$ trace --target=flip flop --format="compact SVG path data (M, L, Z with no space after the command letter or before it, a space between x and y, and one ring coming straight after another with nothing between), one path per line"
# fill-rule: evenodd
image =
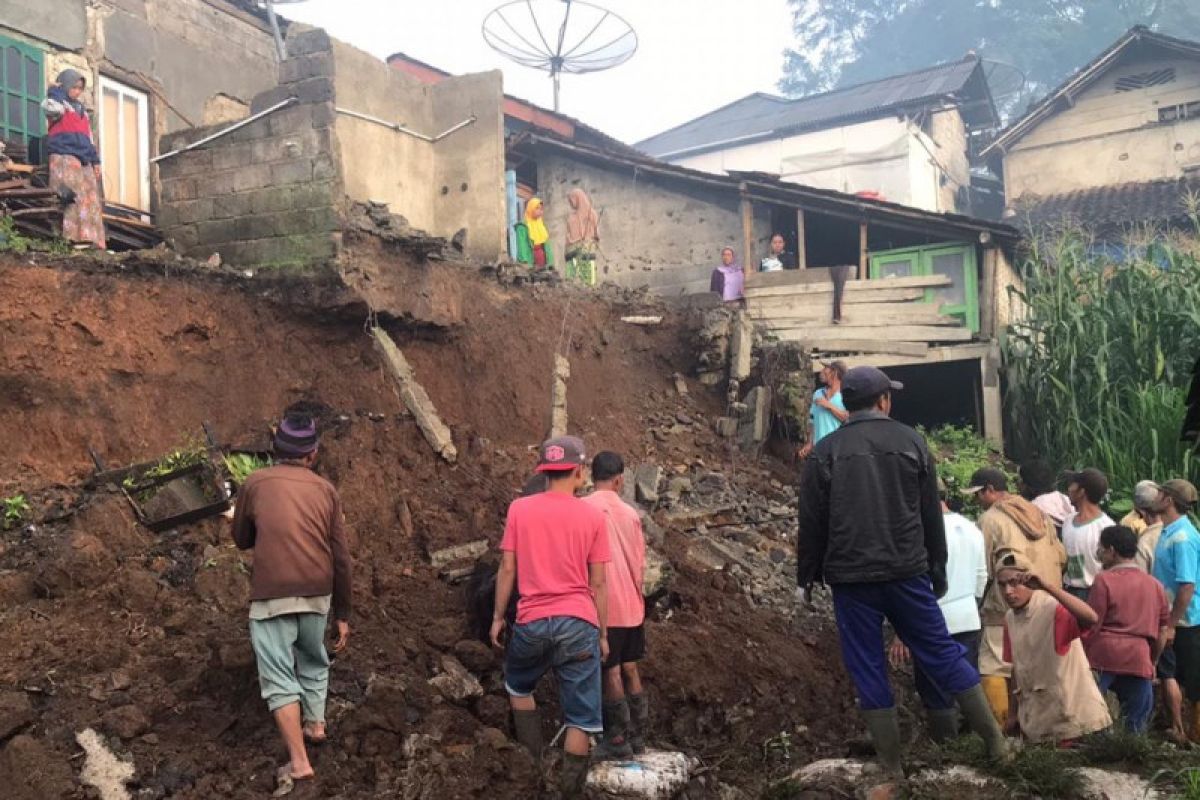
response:
M318 735L310 732L310 728L308 726L304 726L303 731L303 738L308 744L319 745L326 743L328 740L328 734L324 732Z
M294 776L290 771L290 764L286 764L276 770L276 789L272 792L272 797L282 797L287 795L294 791L296 782L311 781L315 779L315 772L306 776Z

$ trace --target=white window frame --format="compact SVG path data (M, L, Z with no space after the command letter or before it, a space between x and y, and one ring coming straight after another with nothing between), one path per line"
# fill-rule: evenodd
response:
M147 93L101 74L99 83L100 97L95 99L98 110L101 136L104 130L104 122L102 116L104 112L103 95L105 91L115 92L118 96L117 134L120 141L115 149L118 159L117 171L119 188L124 189L127 166L124 162L124 149L121 145L125 135L124 115L119 112L126 98L136 101L138 112L138 123L141 133L138 142L138 174L143 204L140 210L149 211L150 199L149 158L149 98Z

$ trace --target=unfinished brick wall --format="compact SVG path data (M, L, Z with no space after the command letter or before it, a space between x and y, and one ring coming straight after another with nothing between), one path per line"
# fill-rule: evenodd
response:
M279 86L255 97L251 109L254 114L292 96L296 102L206 145L159 162L160 199L157 223L175 246L188 255L205 259L216 251L226 263L262 267L311 267L335 257L339 242L339 205L343 196L334 125L333 69L328 36L316 29L289 38L289 60L281 65ZM186 146L229 126L220 124L164 136L159 151L165 153Z

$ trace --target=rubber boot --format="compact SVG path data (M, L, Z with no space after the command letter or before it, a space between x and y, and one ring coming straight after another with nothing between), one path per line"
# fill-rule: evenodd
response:
M903 778L901 742L897 710L892 707L890 708L871 710L862 712L871 739L884 772L890 777Z
M560 789L562 800L570 800L583 797L589 765L589 757L585 755L579 755L571 753L564 753L563 761L560 776Z
M517 741L528 749L533 756L536 762L540 763L542 758L544 746L540 711L536 710L516 710L512 711L515 732Z
M940 743L957 738L959 731L959 720L957 707L948 709L927 709L929 735L933 742Z
M956 702L971 730L984 740L989 758L1000 761L1005 761L1011 759L1011 751L990 705L982 685L977 685L955 697Z
M1190 734L1190 742L1200 744L1200 702L1187 704L1185 701L1185 717L1190 716L1190 723L1191 727ZM1190 709L1190 714L1187 713Z
M626 695L632 719L627 734L627 738L635 755L640 755L645 752L649 726L649 716L648 699L644 693Z
M619 760L632 758L633 752L626 738L626 731L630 717L630 708L625 698L620 700L604 702L602 708L602 716L604 729L602 740L592 749L592 759L596 761Z

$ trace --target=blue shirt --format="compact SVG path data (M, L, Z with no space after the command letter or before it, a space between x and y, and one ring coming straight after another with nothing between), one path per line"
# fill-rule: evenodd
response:
M1190 583L1200 588L1200 534L1189 518L1184 516L1162 529L1155 553L1153 574L1163 585L1172 605L1180 585ZM1180 624L1185 627L1200 626L1200 592L1196 592Z
M813 434L812 442L814 445L826 436L840 428L843 423L830 411L816 404L816 400L825 397L826 388L822 387L814 392L810 409L810 416ZM829 398L832 405L845 412L841 391Z

